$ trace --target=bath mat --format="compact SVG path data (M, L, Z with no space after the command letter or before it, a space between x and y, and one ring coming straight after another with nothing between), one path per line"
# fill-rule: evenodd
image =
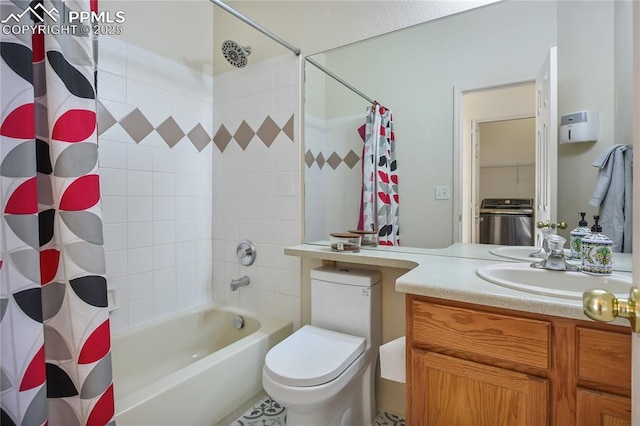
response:
M266 396L230 425L231 426L286 426L286 408L281 405L277 402ZM379 412L372 426L405 426L405 419L390 413L384 412Z

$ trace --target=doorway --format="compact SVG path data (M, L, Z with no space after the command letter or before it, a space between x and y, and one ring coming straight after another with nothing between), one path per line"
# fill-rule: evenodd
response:
M530 82L466 91L462 93L461 101L462 143L462 156L461 185L463 204L461 219L461 241L475 243L480 242L480 210L483 199L533 199L535 191L535 152L536 130L535 126L536 100L535 82Z
M476 162L472 167L477 168L478 172L475 198L480 204L479 216L473 234L473 242L485 244L518 245L532 246L534 233L533 202L535 191L535 117L479 122L476 127L476 135L477 155L471 160Z

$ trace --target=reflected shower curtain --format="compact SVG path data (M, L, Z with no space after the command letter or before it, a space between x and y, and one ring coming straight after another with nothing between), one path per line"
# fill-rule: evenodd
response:
M391 111L377 103L367 108L367 113L364 128L361 133L364 143L362 160L362 194L358 229L367 230L378 230L379 245L394 246L399 245L398 204L399 206L397 165L395 149L395 141Z
M104 425L113 421L114 405L110 351L110 338L98 171L94 39L83 34L52 34L43 32L7 34L3 31L0 37L0 87L1 91L0 142L0 301L0 421L1 425ZM97 1L77 0L70 2L4 1L0 2L0 20L21 20L24 25L60 26L68 8L87 10L97 7ZM48 11L46 21L37 21L44 10Z

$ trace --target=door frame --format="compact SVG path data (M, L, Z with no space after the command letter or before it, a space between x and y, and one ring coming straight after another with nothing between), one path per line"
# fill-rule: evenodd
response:
M634 147L633 160L636 164L640 164L640 48L640 2L634 1L632 6L633 10L633 69L634 95L633 107L634 111L633 115L634 119L633 126L633 145ZM634 333L632 336L632 425L640 425L640 336ZM640 237L640 195L635 189L633 200L633 240L637 242ZM633 253L633 286L637 288L640 277L640 248L636 247ZM633 178L636 182L640 182L640 167L634 167L633 174Z
M463 97L467 94L525 85L535 85L536 77L524 80L494 82L466 87L453 86L453 122L454 126L453 131L453 195L453 213L454 217L453 230L453 242L471 242L471 224L474 219L474 207L469 205L472 198L471 192L473 187L470 183L466 183L467 179L463 179L463 172L466 177L465 169L469 168L468 173L473 173L472 165L466 166L469 160L465 157L472 150L466 146L464 135L463 108ZM475 121L477 123L531 117L531 115L513 114L493 117Z

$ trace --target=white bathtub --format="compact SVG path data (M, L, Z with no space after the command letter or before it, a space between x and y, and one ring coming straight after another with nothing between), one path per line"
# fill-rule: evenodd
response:
M133 329L113 334L112 339L112 356L116 411L116 421L119 426L130 425L213 425L262 390L261 374L265 356L269 349L292 333L292 323L237 309L211 304ZM240 314L246 320L243 329L235 329L232 318Z

